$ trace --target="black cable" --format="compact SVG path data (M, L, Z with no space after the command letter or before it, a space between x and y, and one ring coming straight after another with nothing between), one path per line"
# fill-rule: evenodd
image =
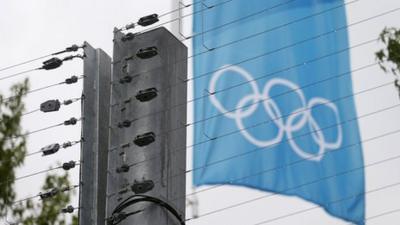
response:
M176 211L176 209L166 202L158 198L146 195L134 195L129 197L118 205L116 207L113 211L112 214L111 218L108 219L108 225L116 225L118 224L128 217L128 216L136 214L138 212L134 212L133 214L120 214L122 211L130 206L134 205L141 202L150 202L155 204L164 208L168 211L175 216L175 218L179 221L181 225L185 225L185 222L181 215ZM120 215L118 216L114 214L118 214ZM121 218L120 216L124 216Z
M53 56L68 52L73 52L79 50L77 49L84 47L82 46L73 45L69 47L68 47L64 50L53 53L39 57L35 58L19 63L9 66L5 67L0 69L0 72L3 71L13 68L23 65L42 59L52 56Z

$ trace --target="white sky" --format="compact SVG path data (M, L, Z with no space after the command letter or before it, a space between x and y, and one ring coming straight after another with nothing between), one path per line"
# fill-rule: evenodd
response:
M157 0L138 1L118 0L113 1L99 0L71 0L65 1L43 0L29 1L1 0L0 5L0 68L28 59L54 52L75 43L80 44L87 40L92 46L101 48L112 56L112 31L114 26L121 26L134 21L144 15L167 12L176 7L177 1ZM314 206L296 197L273 196L195 220L187 224L215 224L250 225ZM200 208L200 215L212 211L265 195L266 193L238 187L229 187L225 186L199 194ZM391 85L356 96L357 114L362 115L400 103L395 88ZM359 120L363 140L398 129L400 124L400 107ZM351 46L376 37L385 26L400 26L400 11L353 27L349 30ZM347 7L349 24L399 7L399 0L362 0ZM367 191L400 181L400 160L393 160L387 163L371 167L366 170ZM386 190L367 195L367 217L372 217L391 210L400 208L400 185ZM78 140L80 136L80 126L70 127L61 127L33 135L29 138L28 151L33 152L48 144L70 140ZM46 114L38 113L24 117L23 124L25 130L33 130L61 122L73 116L80 117L80 103L61 108L59 113ZM75 60L56 70L30 73L31 87L36 88L62 81L70 75L82 75L82 61ZM400 134L395 134L363 145L366 164L386 159L400 154L397 144ZM79 160L79 150L77 146L60 152L54 156L43 158L38 155L27 158L25 166L18 170L18 177L54 166L57 161ZM81 93L81 84L70 86L60 86L30 95L27 99L27 107L28 111L38 108L40 103L49 99L65 99L79 97ZM310 224L339 225L347 223L329 216L321 208L272 222L270 224ZM392 81L392 76L383 74L378 66L353 74L354 91L357 92ZM374 62L374 52L379 48L380 44L370 44L352 50L352 67L357 68ZM17 191L20 198L37 194L44 177L40 175L17 182ZM400 221L400 212L368 221L367 224L394 225ZM0 82L0 89L3 94L8 95L7 89L14 82L21 80L24 76ZM40 66L41 61L6 72L0 72L0 77L26 69ZM78 183L78 169L72 172L73 183ZM189 33L191 17L188 17L183 21ZM188 193L192 192L191 187L191 174L188 174ZM189 153L188 168L191 168L191 158ZM187 216L191 217L190 207ZM185 43L190 47L190 41ZM76 199L73 205L77 205Z

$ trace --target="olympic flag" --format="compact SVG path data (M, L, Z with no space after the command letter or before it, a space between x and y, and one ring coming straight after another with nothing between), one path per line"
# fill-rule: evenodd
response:
M345 4L343 0L202 0L196 0L194 4L194 111L195 134L194 139L194 185L227 183L289 195L297 196L320 205L330 214L357 224L364 224L365 207L363 158L354 103L350 68L348 38L346 25Z

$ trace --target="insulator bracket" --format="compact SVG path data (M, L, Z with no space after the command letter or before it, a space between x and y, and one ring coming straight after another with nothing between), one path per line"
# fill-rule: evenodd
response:
M155 140L155 134L152 132L147 132L149 133L140 134L142 135L137 135L133 142L137 145L141 147L148 145L154 142Z

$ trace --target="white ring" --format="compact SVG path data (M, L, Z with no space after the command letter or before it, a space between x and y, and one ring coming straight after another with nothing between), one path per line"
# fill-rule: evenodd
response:
M249 141L255 145L261 147L265 147L273 145L278 143L282 140L284 133L284 129L282 129L282 125L278 125L279 124L283 124L283 123L282 119L278 119L279 123L275 122L276 125L277 123L278 130L276 137L270 140L260 140L255 138L251 135L243 124L243 120L239 117L235 117L235 120L238 128L244 137ZM245 96L238 104L238 110L241 110L242 105L244 105L247 101L252 100L249 98L253 96ZM279 110L277 106L273 102L272 106L276 108L276 110Z
M216 89L216 83L225 72L230 71L237 73L247 80L251 87L253 94L245 95L238 103L234 112L227 111L214 94L210 95L210 101L217 109L227 117L235 120L237 126L243 136L251 143L259 147L268 147L282 142L286 132L288 142L292 149L299 157L312 161L321 161L327 149L335 149L340 148L343 140L342 131L340 120L339 112L335 104L326 99L319 97L311 98L308 104L304 95L300 87L291 81L279 78L274 78L268 81L265 85L261 94L257 84L251 75L245 70L237 66L226 65L216 72L211 79L209 85L209 89L211 93L215 93ZM277 128L276 136L268 140L261 140L253 137L244 125L243 119L249 117L257 110L258 106L261 101L267 114L271 119ZM270 96L270 92L273 87L278 85L285 86L293 91L300 98L301 107L295 110L289 114L286 123L283 119L282 113L277 104ZM327 142L321 127L314 118L312 114L312 109L318 105L324 105L334 112L337 123L337 137L335 142ZM318 145L319 149L316 154L311 154L297 145L293 133L304 128L307 124L310 131L313 142ZM247 106L248 109L244 110Z
M243 77L250 85L254 94L254 95L259 96L259 90L257 84L249 73L240 67L236 66L227 65L222 68L224 69L219 69L213 76L210 81L209 86L209 92L211 93L215 93L216 91L216 86L217 82L222 75L226 72L231 71L235 72ZM214 106L222 113L223 113L229 118L233 119L237 117L245 118L249 116L254 113L254 111L258 108L257 99L254 99L253 103L249 106L251 107L245 111L241 111L243 110L232 112L225 109L225 108L219 101L216 97L215 94L211 94L213 95L210 95L210 99Z

